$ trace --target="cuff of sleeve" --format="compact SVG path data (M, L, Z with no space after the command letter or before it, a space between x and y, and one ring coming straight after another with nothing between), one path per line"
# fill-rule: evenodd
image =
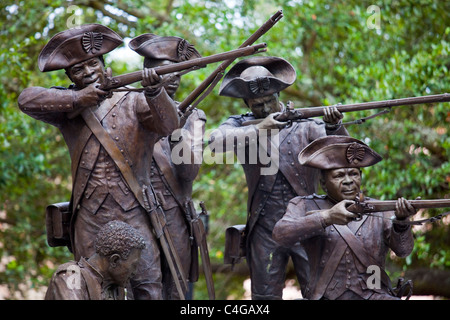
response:
M393 228L396 233L402 233L409 230L411 227L411 225L402 224L398 224L394 222L395 221L396 221L394 218L393 223Z
M161 86L152 87L148 86L150 87L145 87L145 94L147 97L152 98L156 96L161 92L162 88Z
M339 120L339 122L335 124L327 123L325 123L325 129L328 131L334 131L338 130L341 126L342 124L342 120Z

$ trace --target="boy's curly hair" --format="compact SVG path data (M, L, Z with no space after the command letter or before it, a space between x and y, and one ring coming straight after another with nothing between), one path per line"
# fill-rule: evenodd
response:
M126 260L133 248L138 249L144 249L146 246L145 241L140 232L126 223L118 220L114 220L105 224L98 234L95 241L95 252L104 256L108 256L118 253L122 259Z

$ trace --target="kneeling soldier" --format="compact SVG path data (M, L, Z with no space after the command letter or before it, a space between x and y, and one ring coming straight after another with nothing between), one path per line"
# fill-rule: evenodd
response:
M386 256L390 248L398 257L405 257L411 253L414 243L410 225L394 224L391 218L395 213L395 219L403 220L415 214L416 210L403 198L398 199L395 212L385 212L361 216L346 210L360 194L361 180L361 168L373 165L383 158L361 141L347 136L328 136L315 140L299 153L299 160L301 164L321 169L320 181L326 196L313 195L297 197L291 200L282 219L277 222L273 231L274 240L287 247L299 242L304 245L310 265L311 274L304 297L308 299L350 300L363 299L400 299L393 294L389 278L384 270ZM373 281L374 276L378 278Z

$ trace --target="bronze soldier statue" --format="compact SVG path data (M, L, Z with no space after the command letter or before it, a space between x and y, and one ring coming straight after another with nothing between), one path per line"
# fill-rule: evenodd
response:
M392 299L401 299L395 296L388 277L384 270L386 256L390 248L398 257L405 257L411 253L414 243L410 224L395 222L406 220L417 212L407 200L401 198L397 200L395 212L380 212L359 216L348 209L355 203L355 199L359 198L362 180L360 168L373 165L381 160L381 156L364 143L354 138L346 136L330 136L317 139L300 152L298 161L304 165L322 169L320 181L326 196L315 195L300 196L291 200L282 219L277 222L273 230L273 238L283 246L289 246L299 242L304 245L311 268L310 279L304 294L305 298L314 300L323 299L333 300Z
M301 166L295 157L301 149L315 139L330 134L348 134L340 124L342 116L334 107L326 108L324 121L308 119L288 126L286 122L277 121L273 118L286 108L279 100L279 93L292 84L296 78L296 72L290 63L280 57L252 57L236 63L225 76L220 88L220 95L241 98L250 109L251 113L231 117L212 132L209 147L215 153L232 150L236 153L245 173L248 188L247 219L244 236L246 257L250 271L252 299L281 299L284 286L286 268L289 258L292 258L301 288L305 287L309 272L306 253L300 245L294 245L287 247L281 246L272 239L272 228L283 215L289 201L299 195L307 195L317 191L319 170ZM257 119L264 119L255 124L243 126L244 122Z
M124 288L132 275L136 270L142 251L146 245L144 239L136 229L121 221L116 220L107 223L102 227L97 235L95 242L95 253L88 258L81 257L78 262L72 261L59 266L53 275L45 296L45 300L123 300L125 297Z
M155 145L151 167L151 182L155 190L159 201L164 211L168 229L172 237L173 242L180 258L183 272L190 282L198 281L198 258L197 247L192 240L191 216L189 203L192 202L192 191L193 183L199 171L203 155L203 138L205 129L206 115L202 110L195 108L189 116L181 129L176 130L172 135L160 139ZM160 36L153 34L144 34L130 40L129 47L144 57L144 68L153 68L189 60L201 57L193 45L181 38L173 36ZM163 291L164 299L180 299L173 280L171 272L163 260ZM180 84L181 73L173 73L162 76L161 82L169 96L173 99Z
M151 182L151 162L154 145L159 138L170 134L180 125L176 106L163 87L157 86L161 78L151 69L144 69L143 77L144 92L123 91L119 92L107 92L101 89L107 78L103 56L123 43L121 37L107 27L96 24L87 24L55 34L41 52L38 59L39 69L44 72L63 69L73 84L68 88L54 87L49 89L40 87L31 87L24 90L19 96L18 103L21 110L30 116L55 126L61 131L69 150L72 166L72 195L70 203L70 242L68 246L73 251L76 261L90 256L95 252L94 245L95 236L103 225L112 220L120 220L129 224L141 232L146 241L137 270L131 280L134 297L138 299L162 299L160 250L154 234L148 214L134 191L136 186L149 186ZM132 186L126 177L134 176L136 180Z

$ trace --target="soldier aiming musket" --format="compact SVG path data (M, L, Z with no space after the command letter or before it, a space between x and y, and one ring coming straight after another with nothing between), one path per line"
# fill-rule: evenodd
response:
M311 273L304 297L310 300L392 300L401 299L393 291L389 277L384 271L386 256L391 249L398 257L405 257L411 253L414 243L411 227L406 225L393 224L390 218L393 214L399 222L407 220L417 212L408 200L401 198L396 201L395 211L379 213L390 219L381 219L371 216L364 215L363 219L357 221L358 215L346 209L354 203L354 199L359 195L362 183L361 168L371 166L382 160L381 156L361 141L347 136L328 136L315 140L299 153L299 162L321 170L321 185L326 194L292 198L288 206L285 215L277 222L273 231L273 239L286 247L300 241L307 252ZM368 285L368 275L366 271L369 266L376 266L380 272L380 285L376 288Z
M256 45L240 48L226 52L184 61L169 65L155 67L154 70L158 75L162 75L181 71L191 69L195 70L204 67L209 64L221 61L228 60L251 55L258 53L265 52L267 44L262 43ZM143 80L143 70L137 71L117 76L106 78L107 82L100 88L104 90L110 90L125 86Z
M161 78L152 70L144 74L142 81L143 92L109 92L100 88L107 82L103 56L122 44L122 38L112 30L99 24L88 24L60 32L50 39L39 55L38 64L42 72L65 69L67 75L73 83L69 88L55 87L51 88L31 87L24 89L18 99L19 108L29 116L57 127L63 136L68 148L72 164L72 195L69 207L69 234L61 237L67 241L58 241L56 245L67 245L74 254L75 260L94 254L94 238L104 224L112 220L119 220L129 224L141 233L147 245L143 251L136 270L130 281L134 299L162 299L160 262L161 252L148 212L142 200L141 186L150 185L150 167L154 145L159 139L172 133L179 125L178 111L174 102L160 85ZM135 177L133 184L127 176Z
M375 109L388 108L399 106L433 103L450 102L450 94L444 92L443 94L395 99L352 104L342 105L336 105L336 107L341 113ZM295 108L290 107L274 118L282 122L293 122L315 117L323 116L325 113L326 106L319 106L317 107ZM262 120L253 120L244 122L243 125L257 124Z

